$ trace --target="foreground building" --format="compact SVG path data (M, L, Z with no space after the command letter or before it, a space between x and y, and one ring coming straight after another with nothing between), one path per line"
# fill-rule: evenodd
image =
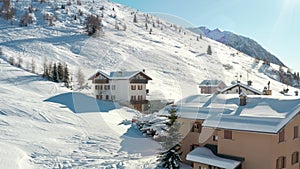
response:
M223 94L208 96L206 95L192 96L183 100L181 106L178 106L179 121L182 125L180 132L185 136L182 142L182 148L183 152L182 157L185 162L193 165L194 169L217 169L221 168L232 169L300 169L299 157L300 147L300 135L299 131L300 121L300 97L284 97L278 98L272 96L258 95L247 96L244 92L240 94Z
M102 100L107 100L116 101L124 105L132 107L137 110L142 111L145 109L145 105L148 101L146 99L146 94L150 91L146 89L146 85L151 78L147 75L146 75L144 70L142 71L123 71L111 72L109 75L101 71L97 72L88 79L92 80L94 92L96 98Z

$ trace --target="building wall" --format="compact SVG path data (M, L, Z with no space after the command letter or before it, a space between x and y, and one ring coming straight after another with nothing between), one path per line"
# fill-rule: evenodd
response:
M192 164L192 162L186 160L186 155L192 150L191 148L192 145L197 146L203 146L206 144L212 144L216 145L217 143L217 141L213 141L213 135L217 135L217 131L213 130L209 128L203 128L201 129L201 133L197 132L192 132L191 130L195 122L199 122L201 125L203 122L203 120L197 120L181 118L178 118L178 122L181 124L180 131L181 135L182 133L183 138L181 144L182 142L182 159L185 163L190 164Z
M277 135L273 135L272 138L271 146L273 151L272 152L272 158L271 160L272 168L276 168L276 162L277 158L281 156L285 156L286 158L286 168L289 169L300 169L300 164L299 162L293 165L291 163L292 157L292 153L296 151L298 151L300 154L300 139L299 137L294 139L294 126L299 126L299 130L300 128L300 116L299 114L284 128L285 134L285 141L280 143L279 142L279 137L277 133ZM300 131L298 131L298 135L300 136Z
M222 82L217 86L208 86L210 85L206 86L199 86L200 90L200 93L203 94L212 94L218 91L218 89L225 89L223 88L228 87Z
M109 80L109 83L100 83L94 84L95 94L95 96L100 95L102 95L102 100L106 100L106 95L108 95L109 99L107 100L112 100L112 96L115 96L115 100L118 101L122 102L124 101L128 101L130 100L129 89L129 80ZM105 90L104 86L106 85L108 85L111 87L107 90ZM95 85L101 86L102 84L102 91L99 86L97 90L96 88ZM115 86L114 90L113 87L113 86Z
M273 151L271 143L272 139L272 135L249 132L232 131L232 140L224 139L224 130L220 130L218 133L218 153L228 155L234 156L241 157L245 158L245 160L242 164L242 169L255 169L253 168L262 169L277 169L272 167L271 163L271 156Z
M131 83L129 89L129 101L131 98L131 96L136 96L137 101L138 100L138 96L142 96L143 100L146 100L146 84L138 83ZM136 90L131 90L131 86L134 86L132 85L136 86ZM138 90L138 86L140 85L142 86L142 90Z
M299 162L293 165L291 164L292 158L292 153L296 151L300 153L300 138L294 139L294 126L300 126L300 115L298 115L284 128L285 132L285 141L279 143L279 134L269 134L249 132L233 131L232 134L233 139L231 140L224 139L224 129L218 132L219 137L218 146L218 152L221 154L225 154L235 156L244 157L245 159L242 165L242 169L265 168L276 169L276 160L282 156L286 157L286 164L285 168L290 169L300 169L300 164ZM298 130L299 137L300 134Z

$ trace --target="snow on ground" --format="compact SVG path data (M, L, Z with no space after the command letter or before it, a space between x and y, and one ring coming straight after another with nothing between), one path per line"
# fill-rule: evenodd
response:
M66 1L47 3L32 2L34 6L41 10L35 12L38 22L28 27L19 27L16 19L12 25L0 18L0 45L5 55L4 58L15 57L15 61L19 56L24 59L23 67L26 67L34 59L37 64L37 71L42 74L42 66L45 57L50 62L65 62L69 65L74 80L76 80L76 72L79 66L83 69L86 79L90 76L98 69L108 71L145 69L147 74L153 79L148 86L150 93L151 99L174 99L177 101L185 97L199 93L199 89L197 86L202 80L209 79L217 79L222 80L229 86L233 80L237 80L236 76L242 75L241 81L246 84L247 80L253 80L253 86L262 92L269 80L274 94L278 94L286 86L276 80L278 77L272 74L272 69L260 63L255 63L254 59L234 49L207 38L196 40L198 35L182 28L173 26L169 23L160 19L150 15L146 21L146 15L134 9L104 0L91 1L83 0L81 6L74 3L64 9L59 8L61 4ZM97 37L89 37L84 32L84 18L91 13L99 15L103 13L103 28L104 34ZM47 26L47 21L42 20L44 12L49 12L55 14L57 19L52 27ZM12 3L16 8L20 9L19 16L21 16L23 8L30 4L22 1ZM206 54L208 45L211 45L213 53L211 56ZM137 23L133 23L133 13L137 13ZM289 87L292 96L297 89ZM79 9L84 12L81 17L78 13ZM120 30L115 29L116 24L120 26ZM148 28L146 31L145 24L148 20ZM59 6L57 10L53 10L53 6ZM123 31L124 24L126 24L127 30ZM103 4L105 10L99 10ZM279 66L271 64L277 70ZM151 27L153 34L148 34ZM73 20L76 14L78 20ZM92 91L87 91L87 93L92 93ZM111 16L116 15L116 18Z
M131 109L122 107L111 102L98 102L86 95L78 93L71 93L65 88L61 87L57 84L43 80L42 78L18 68L13 67L4 61L0 59L0 133L0 168L99 168L154 168L156 164L156 155L160 147L158 143L149 138L145 138L136 128L129 125L119 124L125 119L130 119L139 113ZM63 104L59 101L65 101ZM67 97L71 95L75 97Z
M153 168L155 161L155 154L159 145L151 140L143 138L139 132L129 125L119 125L123 120L128 119L136 113L112 103L96 102L92 97L77 93L73 93L57 84L45 80L36 75L17 68L12 67L5 62L10 57L14 57L16 61L20 56L23 60L22 68L28 69L32 59L37 63L37 73L42 73L42 66L45 57L50 62L65 62L70 66L73 79L76 80L76 70L81 67L87 79L91 75L98 69L108 71L146 69L146 74L153 79L147 86L150 90L150 99L173 99L177 101L189 96L199 93L198 83L206 79L216 79L223 80L228 86L236 79L237 74L242 76L241 81L245 83L248 79L253 81L253 87L261 91L269 80L275 96L286 86L273 79L272 70L261 63L255 63L254 59L227 46L206 38L196 40L197 35L184 29L176 28L169 23L161 20L157 25L157 18L149 16L148 30L145 29L146 15L134 9L104 0L87 1L83 0L81 6L74 4L63 9L53 9L57 0L50 3L33 2L34 6L40 9L34 13L37 20L36 24L25 27L19 27L17 19L13 21L13 25L0 18L0 46L4 54L0 56L0 147L0 154L13 157L12 169L21 164L28 169L27 164L35 168ZM90 37L85 34L83 25L84 19L89 13L98 14L103 13L104 34L97 37ZM12 1L17 10L16 18L21 16L25 7L29 5L29 1ZM47 21L42 20L42 14L50 12L56 15L57 19L52 27L47 26ZM117 22L121 28L126 23L126 31L114 29ZM207 46L211 45L213 53L211 56L206 54ZM138 23L133 23L133 15L136 11ZM5 167L7 160L1 160L0 168ZM297 89L290 87L291 95ZM78 15L79 10L83 11L83 16ZM106 10L99 10L103 4ZM88 88L85 93L93 93ZM153 34L148 34L151 27ZM77 20L72 19L77 15ZM277 69L276 65L270 65ZM116 13L116 18L112 17Z

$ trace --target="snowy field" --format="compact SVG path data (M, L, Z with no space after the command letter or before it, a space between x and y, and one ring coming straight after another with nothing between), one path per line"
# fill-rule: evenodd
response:
M0 56L0 145L0 168L130 168L156 168L156 156L160 145L151 139L143 137L139 131L130 125L119 124L124 120L136 116L137 112L114 103L97 101L91 97L92 90L87 89L82 93L71 91L55 83L49 82L37 75L10 65L6 62L10 57L23 59L22 67L27 70L32 60L36 63L37 73L41 74L43 62L46 57L49 62L65 62L70 66L73 80L76 80L76 70L81 67L87 80L97 69L108 71L146 69L146 74L153 79L147 86L150 90L150 99L173 99L177 101L189 96L199 93L198 83L206 79L216 79L223 80L228 86L241 75L240 80L245 83L249 80L253 80L253 87L261 91L270 80L273 94L277 95L286 86L278 82L278 77L272 74L272 69L279 69L278 65L266 66L261 63L255 63L254 59L227 46L206 38L196 40L198 35L159 19L151 16L146 20L146 15L133 9L104 0L94 1L83 1L81 6L74 4L63 9L54 10L52 6L61 4L49 3L32 3L38 9L34 14L36 20L35 24L25 27L19 27L17 18L12 24L0 18L0 46L3 52ZM84 19L89 13L98 14L104 13L103 28L104 34L96 37L86 36L83 25ZM21 16L30 3L26 1L12 2L17 9L16 18ZM47 21L43 21L43 13L51 13L56 15L57 19L51 27L47 26ZM126 31L114 29L117 22L121 28L126 23ZM206 55L208 44L212 49L212 55ZM137 12L137 23L133 23L133 14ZM291 95L297 89L289 87ZM100 11L101 5L105 6L105 10ZM77 15L79 10L83 12L82 16ZM147 21L148 29L144 28ZM148 34L151 27L152 33ZM116 18L110 17L115 14ZM74 15L78 16L76 21Z
M0 125L0 168L22 168L26 169L35 168L154 168L156 164L156 154L161 146L150 138L145 138L136 128L129 125L119 124L126 119L130 119L139 113L131 109L125 108L111 102L103 102L97 101L89 96L78 93L73 93L55 83L48 82L35 75L13 67L0 59Z

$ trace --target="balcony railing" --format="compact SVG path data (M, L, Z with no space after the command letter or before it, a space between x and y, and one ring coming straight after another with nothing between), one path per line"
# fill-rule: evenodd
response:
M148 80L144 79L132 79L131 78L130 83L138 83L147 84L148 82Z
M133 104L146 104L150 101L146 100L130 100L130 103Z
M109 80L107 79L95 79L94 78L93 83L109 83Z

